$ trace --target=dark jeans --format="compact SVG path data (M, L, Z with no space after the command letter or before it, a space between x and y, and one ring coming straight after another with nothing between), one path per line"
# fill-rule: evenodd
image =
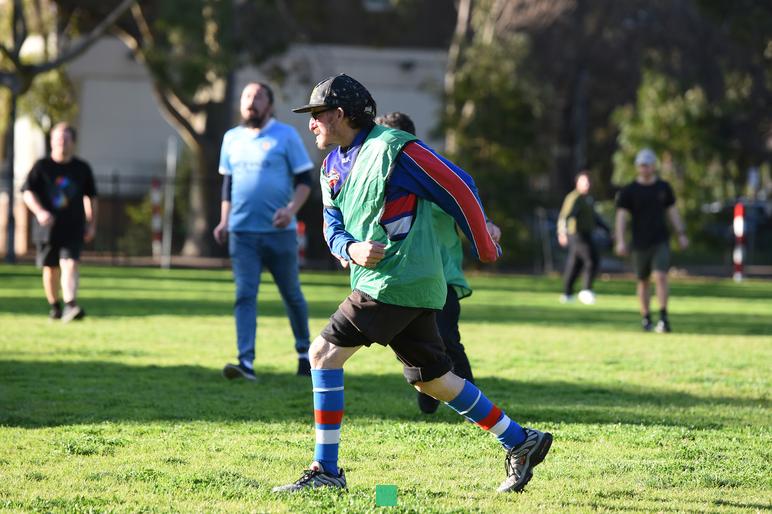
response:
M569 236L569 247L564 276L564 295L573 295L574 284L580 273L583 271L583 289L591 290L594 279L598 268L599 258L597 250L590 235L577 233L577 234Z
M471 370L471 366L462 343L458 326L460 314L460 303L457 295L452 286L448 285L447 298L442 311L437 313L437 325L442 339L445 345L447 354L452 360L454 367L454 374L471 382L474 383L473 375Z

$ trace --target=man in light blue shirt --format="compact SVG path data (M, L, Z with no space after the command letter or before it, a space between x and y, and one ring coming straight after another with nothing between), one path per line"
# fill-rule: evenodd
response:
M268 85L261 83L250 83L241 91L240 108L243 123L227 132L223 138L219 169L224 178L221 207L221 221L214 230L214 237L221 245L228 239L236 290L234 310L237 334L238 364L226 364L222 374L229 379L243 378L255 381L254 368L258 287L263 266L270 271L282 296L295 339L295 348L298 354L298 375L311 375L308 357L309 337L307 305L300 288L295 215L308 198L311 190L310 171L313 165L296 130L290 126L273 119L273 93Z

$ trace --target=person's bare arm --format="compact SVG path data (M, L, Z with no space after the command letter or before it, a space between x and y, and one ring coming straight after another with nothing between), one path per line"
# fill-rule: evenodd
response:
M310 195L311 189L307 184L299 184L295 187L292 200L286 206L281 208L276 211L273 217L273 225L278 228L282 228L286 227L304 204Z
M667 214L673 227L677 234L679 246L682 250L687 248L689 244L689 240L685 232L685 228L676 205L674 204L667 209Z
M98 205L96 197L83 196L83 202L86 220L86 230L84 236L84 242L90 242L95 238L97 223L97 219Z
M628 249L625 240L625 234L627 221L630 215L629 211L623 208L619 207L616 212L615 227L616 253L621 256L627 255L629 250Z
M231 208L231 202L225 200L221 202L221 213L220 222L214 229L213 233L214 237L218 244L224 244L227 238L228 230L228 223L229 215Z
M54 220L53 215L43 207L35 194L31 191L25 190L22 197L25 204L36 218L39 224L44 227L52 224Z

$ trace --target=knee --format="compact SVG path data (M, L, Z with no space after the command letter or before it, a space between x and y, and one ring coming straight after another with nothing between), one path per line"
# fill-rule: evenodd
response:
M258 286L244 281L236 281L236 295L237 301L256 301L258 290Z
M61 259L59 264L59 268L65 273L70 273L77 270L77 262L73 259Z
M304 297L299 287L294 290L289 292L285 295L285 299L287 303L293 306L302 308L306 308L306 302Z
M425 381L416 381L411 384L420 392L428 395L438 400L446 402L452 401L460 393L464 386L465 381L450 371L440 377Z
M330 368L337 368L335 356L334 350L335 346L328 342L320 336L319 336L314 339L308 351L311 365L313 369Z
M425 382L419 381L412 384L416 390L424 394L429 394L432 389L431 387L431 383L429 382Z

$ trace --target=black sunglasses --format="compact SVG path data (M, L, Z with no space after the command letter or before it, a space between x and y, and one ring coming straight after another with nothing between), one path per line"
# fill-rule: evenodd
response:
M338 108L334 107L329 108L316 111L312 111L311 110L310 115L312 119L317 120L320 114L330 111Z

